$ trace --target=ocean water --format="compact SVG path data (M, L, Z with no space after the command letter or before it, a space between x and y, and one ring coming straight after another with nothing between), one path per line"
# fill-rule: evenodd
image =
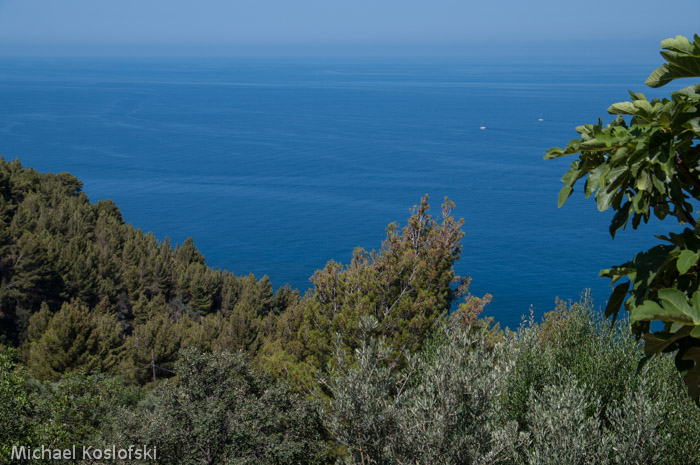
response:
M80 178L91 200L113 199L128 223L178 244L191 235L211 266L242 274L269 275L275 287L288 283L303 291L310 286L309 277L331 259L348 262L354 247L379 248L388 222L405 222L411 207L428 193L436 215L445 195L456 203L455 216L465 218L464 250L456 271L472 277L472 293L494 295L486 314L513 328L533 305L536 315L552 309L555 297L576 300L583 289L591 288L597 305L604 306L609 293L608 281L597 276L599 270L625 261L655 242L652 235L667 230L658 224L621 232L613 242L607 231L610 213L599 214L592 199L584 199L580 188L561 210L556 205L561 177L573 159L542 161L547 147L566 145L577 125L596 121L611 103L627 99L627 89L645 90L643 81L657 63L632 65L532 63L524 59L506 64L477 60L404 60L101 59L0 59L0 154L45 172L67 171Z

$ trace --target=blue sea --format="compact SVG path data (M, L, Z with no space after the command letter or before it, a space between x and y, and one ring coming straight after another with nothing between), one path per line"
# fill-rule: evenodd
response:
M576 300L585 288L591 288L597 305L604 306L609 293L608 280L598 277L599 270L625 261L655 243L653 234L667 231L660 223L622 232L613 242L607 230L611 212L599 213L593 199L584 199L580 188L561 210L556 206L561 177L573 159L542 161L547 148L564 145L575 136L574 126L597 121L611 103L627 99L627 89L649 92L642 83L658 63L586 64L533 63L523 59L506 64L482 59L279 59L40 59L4 58L0 60L0 154L43 172L69 172L81 179L91 200L114 199L128 223L178 244L191 235L211 266L243 274L268 275L276 288L286 283L303 291L310 287L309 276L331 259L348 262L355 247L380 248L388 222L405 223L412 206L429 193L435 215L445 195L456 203L455 216L465 218L464 250L456 271L472 277L471 293L494 295L486 312L502 324L515 328L533 306L537 316L553 308L555 297Z

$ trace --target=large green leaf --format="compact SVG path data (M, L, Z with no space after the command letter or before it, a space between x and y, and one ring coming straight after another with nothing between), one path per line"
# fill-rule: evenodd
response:
M605 164L601 164L590 172L587 178L585 188L585 193L586 199L592 194L600 187L599 180L605 173L609 169L609 165Z
M693 44L685 37L680 35L675 38L664 39L661 43L662 48L667 50L685 54L693 54L694 51L698 51L698 45ZM697 43L698 37L696 34L695 39Z
M616 213L613 218L610 225L609 231L612 237L614 238L617 231L622 228L625 227L629 219L630 211L632 206L630 202L628 202L620 208Z
M651 321L655 320L670 321L677 321L683 323L691 323L692 319L688 317L681 312L674 312L666 310L657 303L651 300L647 300L641 305L632 307L630 311L630 321L633 323L639 321ZM672 316L678 318L678 320L671 320Z
M607 210L611 206L613 198L619 191L616 189L610 189L610 186L603 189L599 189L596 194L596 201L598 209L600 212Z
M608 113L613 114L623 114L632 115L636 114L637 110L636 106L631 102L619 102L610 106L607 110Z
M646 171L639 171L636 182L636 188L639 190L650 190L652 186L651 175Z
M674 317L682 318L682 315L689 318L694 326L700 324L700 308L697 308L688 304L688 299L685 293L676 288L659 289L658 294L660 299L665 310L674 315ZM675 319L670 321L684 322L683 321Z
M696 77L700 77L700 37L695 34L693 43L683 36L678 36L674 39L665 39L661 44L663 48L670 51L661 53L667 62L655 70L646 80L646 84L651 87L660 87L670 82L674 79Z
M680 273L683 274L687 273L690 268L694 266L697 262L699 257L698 253L690 250L683 250L680 254L677 263L677 268Z
M675 333L660 332L652 333L647 333L642 336L645 341L644 350L645 354L650 355L657 354L663 352L676 342L688 336L690 332L690 327L685 326Z
M613 324L617 317L621 306L624 301L630 286L630 282L628 280L627 282L620 284L615 287L606 307L605 312L605 317L607 318L613 315Z
M558 158L562 156L567 155L564 150L558 147L553 147L555 148L550 148L546 153L544 159L547 160Z
M677 289L671 288L658 290L658 293L661 305L651 300L646 300L641 305L632 307L630 319L633 323L637 321L649 321L658 320L669 323L680 323L684 325L691 325L695 326L700 324L700 309L689 305L686 294Z
M562 188L559 194L558 199L558 207L562 207L565 203L567 199L571 196L573 192L573 188L567 185Z

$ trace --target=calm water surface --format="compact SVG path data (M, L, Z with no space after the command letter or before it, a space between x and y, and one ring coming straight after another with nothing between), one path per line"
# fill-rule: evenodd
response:
M1 59L0 78L0 153L44 172L69 171L80 179L91 200L114 199L127 222L162 239L166 236L179 243L191 235L211 266L244 274L269 275L276 287L286 283L303 290L309 287L308 277L330 259L348 262L354 247L379 248L389 221L404 222L423 194L430 194L435 211L445 195L456 202L455 216L466 218L464 250L457 272L473 277L471 292L495 296L487 312L505 325L516 326L532 305L538 314L552 309L555 296L575 300L584 288L592 288L597 304L604 305L609 292L607 280L596 277L599 269L626 261L633 253L654 244L652 234L664 230L658 225L621 233L613 243L606 230L611 215L598 213L593 199L585 200L579 190L563 209L555 207L561 177L572 159L543 162L543 152L575 137L574 126L598 120L610 103L627 99L627 88L646 91L642 83L656 63L645 63L638 66L532 64L527 62L499 65L464 59L450 62L354 60L193 60Z

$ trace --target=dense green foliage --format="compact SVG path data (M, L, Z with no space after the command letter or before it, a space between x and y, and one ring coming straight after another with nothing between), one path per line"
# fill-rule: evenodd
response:
M48 448L68 448L74 445L93 444L101 442L101 438L110 430L112 422L118 417L120 409L134 405L143 395L141 388L126 385L122 379L100 375L90 375L82 371L67 374L57 382L42 383L32 378L16 359L16 351L0 347L0 463L9 463L12 446L38 447L42 445ZM29 461L25 463L45 463Z
M513 365L511 358L504 358L508 346L504 344L490 345L487 333L476 328L467 330L457 327L450 329L443 326L422 350L415 354L406 354L408 361L405 369L399 369L391 360L391 348L381 339L370 337L357 349L351 363L343 363L330 384L332 395L329 429L338 442L347 447L349 463L395 464L406 463L505 463L516 459L519 440L516 422L504 420L499 405L499 395ZM372 318L361 322L368 329L377 323Z
M3 395L12 401L3 412L12 426L4 444L57 447L75 443L134 440L157 444L172 459L202 462L202 453L218 463L254 452L271 463L328 461L329 451L317 408L294 392L304 390L327 403L329 387L321 382L335 368L334 347L351 354L368 337L357 324L367 316L376 320L370 336L386 338L396 348L390 355L397 368L409 363L406 355L417 351L460 296L466 298L449 320L453 327L471 326L491 297L477 298L468 294L469 279L456 277L453 267L461 252L462 222L451 218L452 203L445 200L440 221L431 218L426 196L414 209L405 227L392 223L380 251L357 250L347 267L332 261L312 277L313 288L303 297L286 286L273 293L270 281L209 269L190 239L175 248L123 223L117 207L109 202L90 203L75 178L67 174L40 174L15 162L1 160L3 213L1 255L0 326L2 340L19 348L3 354ZM207 453L193 446L211 438ZM121 399L119 386L126 386L133 394ZM154 391L139 404L142 387ZM213 423L225 428L216 437ZM269 431L270 438L258 437L261 429ZM264 372L278 377L273 383ZM232 411L242 416L233 422Z
M335 439L347 448L347 463L367 464L436 463L465 464L485 463L496 464L683 464L700 463L700 412L683 392L683 385L668 356L651 361L637 376L634 370L641 352L624 321L612 328L593 311L590 299L586 295L580 303L551 312L540 326L532 321L494 344L491 332L477 326L462 328L443 325L419 353L410 355L407 369L398 371L386 356L392 352L380 339L370 338L356 351L352 362L340 369L330 382L333 397L328 423Z
M402 351L416 352L438 320L444 317L458 298L467 294L469 280L455 276L454 264L459 258L462 248L460 242L464 234L460 229L464 221L456 221L451 215L453 204L446 200L442 207L441 223L429 216L429 207L426 196L414 210L404 229L393 223L387 229L387 237L379 251L355 250L351 263L347 267L332 261L312 276L313 289L303 298L275 321L262 352L263 362L270 370L290 377L299 386L308 388L314 385L314 378L331 363L334 344L338 342L352 350L361 343L359 322L363 318L372 316L377 323L372 330L372 335L385 337L397 350L392 355L400 364ZM482 300L467 295L462 309L477 315L490 298L487 294Z
M0 351L0 462L8 463L13 445L34 447L67 448L76 445L102 446L144 444L158 449L159 463L172 464L191 464L264 463L268 464L329 463L331 456L330 443L324 437L319 408L312 402L292 393L284 382L276 381L252 368L245 353L229 353L205 354L192 347L184 351L175 366L177 377L145 396L140 388L126 387L122 380L77 372L64 376L59 382L40 383L30 378L14 359L14 351L7 349Z
M179 349L192 345L204 350L246 350L269 370L288 378L296 389L315 389L317 375L327 370L337 333L342 335L343 344L352 349L358 346L356 323L363 317L373 315L379 323L375 333L386 337L400 350L417 351L433 326L468 289L468 280L455 275L453 266L461 253L462 223L451 217L452 202L445 201L440 222L431 218L426 196L414 210L405 227L392 223L387 230L387 238L379 251L356 250L348 266L333 261L312 276L313 288L303 297L285 285L275 293L267 276L258 281L252 276L238 277L224 271L209 269L190 238L175 248L123 223L117 207L110 202L89 203L78 180L67 174L43 174L2 159L0 163L3 220L0 224L0 340L22 347L30 371L36 378L56 380L64 373L78 369L113 373L140 384L172 376ZM491 298L467 297L460 312L467 320L476 315Z
M330 446L325 442L319 407L297 394L292 393L286 383L273 380L253 369L244 352L207 354L193 348L183 351L175 366L179 382L167 384L155 391L133 410L124 412L115 421L119 435L116 441L125 444L147 444L156 446L161 459L159 463L176 465L201 464L213 465L236 464L315 464L330 463Z
M601 121L576 128L582 138L571 140L565 149L553 148L547 152L546 159L575 154L580 154L562 179L565 185L559 194L559 206L572 194L577 181L585 178L585 197L594 195L600 211L612 208L616 212L609 227L612 236L631 221L634 230L653 215L660 219L673 216L683 229L658 238L666 243L639 253L630 261L600 273L616 284L606 309L606 315L616 318L623 302L633 324L633 332L646 340L645 352L650 355L666 352L676 352L676 366L684 374L691 397L698 400L700 396L700 284L698 272L700 253L700 227L694 215L694 206L700 197L700 84L695 84L670 94L670 98L648 100L642 93L631 93L632 101L612 104L607 110L618 117L605 127ZM667 62L655 71L646 81L649 86L658 87L680 78L700 78L700 37L696 35L693 42L681 36L663 41L661 54ZM652 331L651 321L664 322L663 331Z
M78 180L67 174L41 174L0 158L0 463L25 463L9 459L13 446L60 448L143 445L157 448L160 464L563 464L700 464L700 411L689 399L670 355L662 354L639 367L643 349L630 330L644 336L646 353L678 351L674 364L683 371L694 395L700 370L700 341L699 238L692 208L700 193L697 102L699 86L673 93L671 100L647 102L641 94L633 94L633 102L610 107L620 116L612 124L580 127L581 136L564 149L551 149L547 157L580 153L565 177L560 203L568 198L576 181L586 176L586 195L595 193L600 209L615 208L612 235L630 220L635 228L652 213L661 218L670 214L689 227L629 263L603 273L615 279L629 278L615 289L605 314L617 316L623 300L632 317L607 324L586 293L577 304L560 302L538 325L532 316L516 331L504 331L479 315L492 297L469 295L469 278L456 277L454 265L462 253L463 221L452 218L453 204L446 198L438 218L431 217L427 196L414 208L404 227L392 223L379 250L356 249L348 265L332 261L311 277L312 287L303 295L285 285L275 293L269 280L209 269L190 238L177 247L125 224L116 206L108 201L90 204ZM652 85L700 73L700 37L693 44L680 38L664 42L668 63L651 76ZM663 332L650 333L652 319L666 322Z
M7 457L10 445L111 445L145 444L158 447L158 463L319 463L398 464L402 463L497 464L700 464L700 411L687 396L670 356L655 357L638 374L634 372L641 352L625 320L611 328L594 309L586 295L579 304L561 305L538 325L532 319L515 332L503 334L484 324L465 326L442 320L417 353L407 353L401 367L383 338L374 336L378 322L371 316L359 321L359 345L350 355L338 340L335 351L338 367L323 380L332 399L307 399L253 366L245 352L204 352L195 348L183 349L173 369L178 374L147 394L139 387L126 388L122 380L78 371L54 381L36 382L16 360L16 351L5 348L0 353L0 462Z
M10 453L11 445L29 441L32 436L34 427L32 419L33 411L32 387L26 373L22 368L17 366L14 351L6 350L0 351L0 426L0 458L7 458Z
M154 370L157 378L172 376L172 366L180 347L191 343L205 348L254 349L264 318L281 312L298 299L298 294L285 287L275 295L267 276L258 281L253 276L237 277L225 271L209 269L190 238L173 249L167 239L163 242L124 223L117 207L111 201L89 202L78 180L68 174L41 174L18 163L0 160L0 341L24 347L31 372L40 379L58 379L62 373L79 368L117 373L135 382L150 381Z

